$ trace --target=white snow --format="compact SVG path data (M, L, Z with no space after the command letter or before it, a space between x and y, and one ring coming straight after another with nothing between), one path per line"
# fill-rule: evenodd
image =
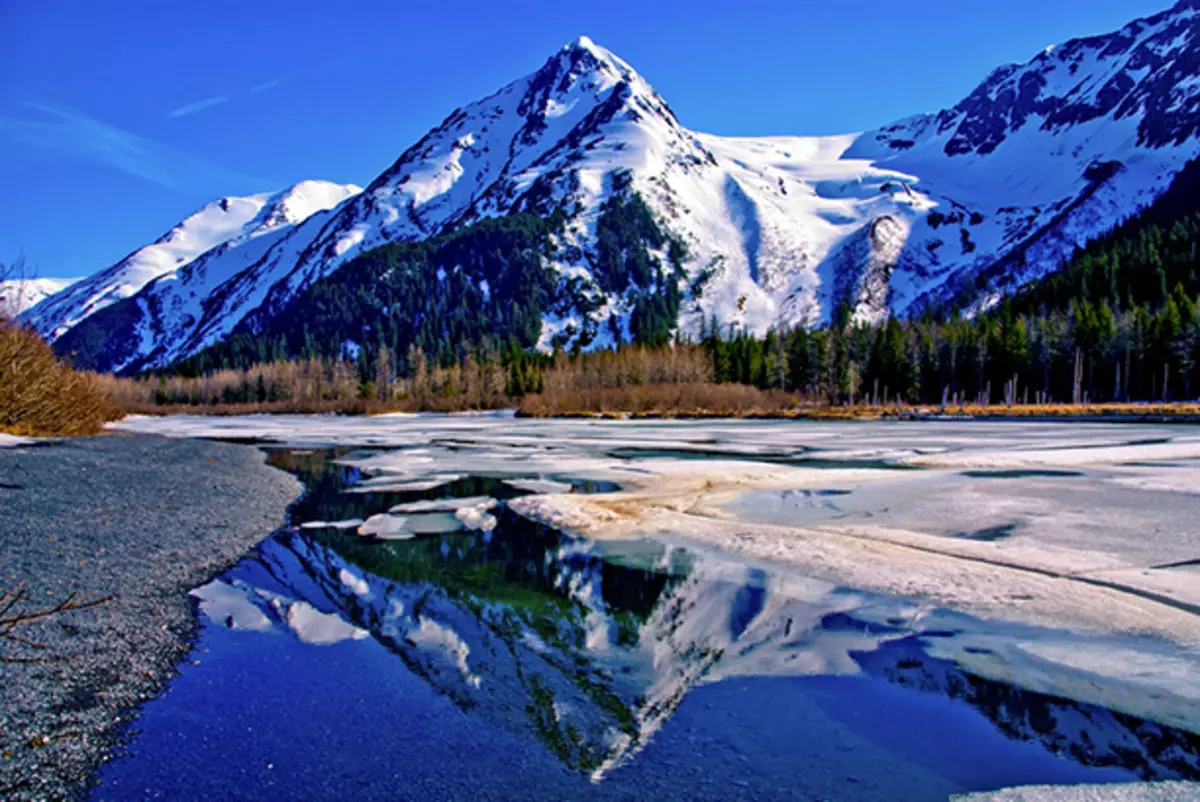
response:
M1188 782L1172 781L1168 782L1061 786L1024 786L992 791L951 796L952 802L1193 802L1200 798L1200 784Z
M15 447L33 444L39 440L38 438L23 437L0 433L0 448Z
M98 272L73 285L69 292L57 294L53 301L28 312L23 319L51 341L86 317L116 301L132 295L153 279L180 268L207 251L242 234L257 217L270 196L262 195L225 198L211 202L182 221L151 244L136 250L116 264Z

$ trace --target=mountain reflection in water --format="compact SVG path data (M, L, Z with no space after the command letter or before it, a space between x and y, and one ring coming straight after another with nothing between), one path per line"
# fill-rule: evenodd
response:
M610 547L569 538L498 507L492 531L453 531L381 543L333 528L299 528L303 522L363 519L413 501L484 496L502 501L524 492L499 477L460 477L432 489L345 493L365 477L338 461L347 451L293 452L279 449L269 459L302 477L308 492L291 510L292 526L275 534L235 568L198 592L213 637L262 637L241 632L286 633L299 649L357 640L375 642L465 715L542 745L564 768L605 786L648 769L637 760L691 693L737 681L856 677L916 691L922 700L940 697L968 705L988 720L995 743L1026 742L1045 752L1047 763L1006 768L1013 781L1098 782L1127 779L1200 779L1200 736L1095 706L1028 691L975 676L952 661L930 654L930 644L955 633L923 630L902 613L904 606L708 553L647 541ZM560 477L521 477L527 481L558 480L582 492L605 490ZM120 762L106 774L120 782Z

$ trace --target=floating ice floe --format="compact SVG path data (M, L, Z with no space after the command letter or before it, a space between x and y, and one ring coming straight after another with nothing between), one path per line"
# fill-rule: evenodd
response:
M407 517L401 516L395 516L385 513L369 517L357 530L359 535L370 536L380 539L411 539L415 533L407 527Z
M455 511L455 518L463 524L466 528L477 531L489 532L496 528L497 522L496 517L487 512L488 506L480 505L472 507L462 507Z
M357 528L365 522L359 518L354 518L330 522L322 521L311 521L300 523L301 529L336 529L340 530Z
M443 474L419 479L406 479L402 477L385 475L360 482L348 488L343 492L355 494L392 492L390 493L419 492L432 490L462 478L461 474Z
M507 479L503 483L515 489L536 494L551 494L572 492L572 484L546 479Z
M1082 447L1026 448L981 451L971 450L924 455L905 460L906 464L928 467L951 468L1019 468L1044 466L1065 467L1137 461L1200 459L1200 436L1177 436L1165 442L1104 443Z
M391 513L455 512L460 509L469 507L480 508L486 511L494 507L498 502L489 496L476 496L473 497L424 500L396 505L390 508Z
M415 534L440 534L461 531L465 525L452 513L448 511L435 512L411 514L407 516L406 528Z

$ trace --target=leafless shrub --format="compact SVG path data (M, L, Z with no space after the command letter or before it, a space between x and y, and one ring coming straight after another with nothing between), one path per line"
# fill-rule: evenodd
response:
M19 325L0 326L0 431L20 435L83 435L97 433L104 422L121 417L121 412L100 386L96 376L76 371L56 357L49 345L34 332Z
M6 263L0 262L0 326L13 324L17 316L28 306L32 294L31 283L36 277L22 253L13 261Z

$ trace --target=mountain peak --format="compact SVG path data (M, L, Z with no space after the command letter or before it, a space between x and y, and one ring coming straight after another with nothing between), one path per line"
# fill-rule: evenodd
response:
M635 82L644 83L633 68L610 51L597 44L588 36L583 35L564 46L547 60L541 68L531 76L531 87L538 89L548 89L555 93L566 93L577 83L582 83L586 89L602 92L621 82L631 83Z
M572 55L577 58L582 57L589 57L596 63L606 64L614 68L619 72L630 73L635 73L631 66L610 50L598 44L587 35L582 35L560 48L560 54Z
M587 35L581 35L574 40L563 47L563 51L582 50L593 52L598 50L603 50Z

